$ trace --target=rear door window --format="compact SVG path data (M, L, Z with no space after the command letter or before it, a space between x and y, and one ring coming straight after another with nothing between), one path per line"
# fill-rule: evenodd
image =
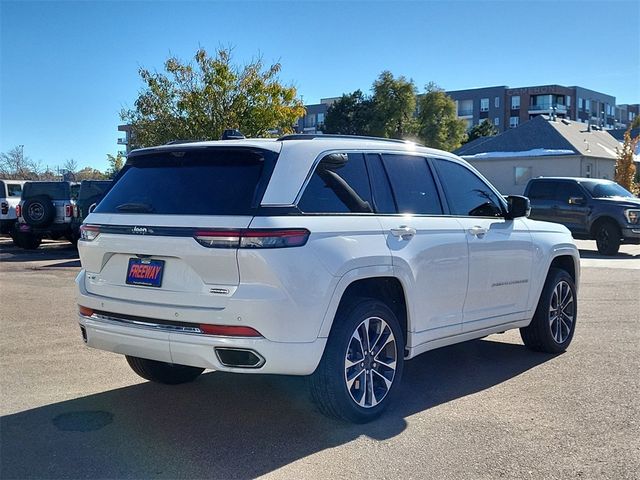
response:
M418 156L395 154L382 154L383 162L392 186L398 213L427 214L433 214L438 215L443 213L442 206L435 183L428 164L426 158Z
M333 153L324 157L318 164L298 204L298 208L304 213L373 213L373 207L371 191L367 169L365 165L363 153Z
M220 149L208 148L153 153L130 158L115 184L96 208L95 213L136 213L174 215L251 215L255 213L274 165L276 155L268 151L243 149Z
M557 186L554 182L544 181L535 181L531 183L528 193L528 198L535 200L552 200L554 197L554 192Z

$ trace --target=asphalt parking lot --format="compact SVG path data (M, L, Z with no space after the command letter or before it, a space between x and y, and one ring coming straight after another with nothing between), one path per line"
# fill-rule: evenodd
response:
M406 365L400 400L381 419L365 426L332 421L317 413L307 396L305 378L207 373L191 384L172 386L153 385L137 377L119 355L85 348L75 318L74 278L79 268L77 253L67 242L47 242L38 251L18 251L4 238L0 239L0 478L252 478L452 478L640 479L640 246L624 246L615 258L600 258L593 242L580 242L583 265L576 336L568 352L557 357L525 350L516 331L426 353Z

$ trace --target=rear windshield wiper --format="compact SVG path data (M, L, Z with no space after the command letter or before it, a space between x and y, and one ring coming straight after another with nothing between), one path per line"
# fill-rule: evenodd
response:
M140 203L132 202L130 203L124 203L116 207L116 210L125 212L146 213L154 213L154 208L150 204L144 203Z

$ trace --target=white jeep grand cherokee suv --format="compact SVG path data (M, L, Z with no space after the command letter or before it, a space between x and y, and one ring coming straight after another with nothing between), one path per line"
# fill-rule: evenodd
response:
M290 135L277 140L253 139L176 144L132 151L113 188L84 222L79 248L83 268L77 278L80 327L86 344L125 355L134 372L147 379L172 385L193 380L205 369L242 373L310 375L311 394L323 413L359 423L377 417L390 401L401 379L404 361L432 349L519 327L526 346L547 352L563 352L572 340L576 323L579 256L569 231L561 225L527 220L528 200L523 197L502 197L476 170L454 155L405 142L357 137Z

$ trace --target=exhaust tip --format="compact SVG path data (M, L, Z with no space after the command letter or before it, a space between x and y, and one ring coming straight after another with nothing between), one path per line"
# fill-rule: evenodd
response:
M265 359L258 353L249 349L243 349L223 347L216 347L215 352L221 364L226 367L239 368L260 368L266 363Z

